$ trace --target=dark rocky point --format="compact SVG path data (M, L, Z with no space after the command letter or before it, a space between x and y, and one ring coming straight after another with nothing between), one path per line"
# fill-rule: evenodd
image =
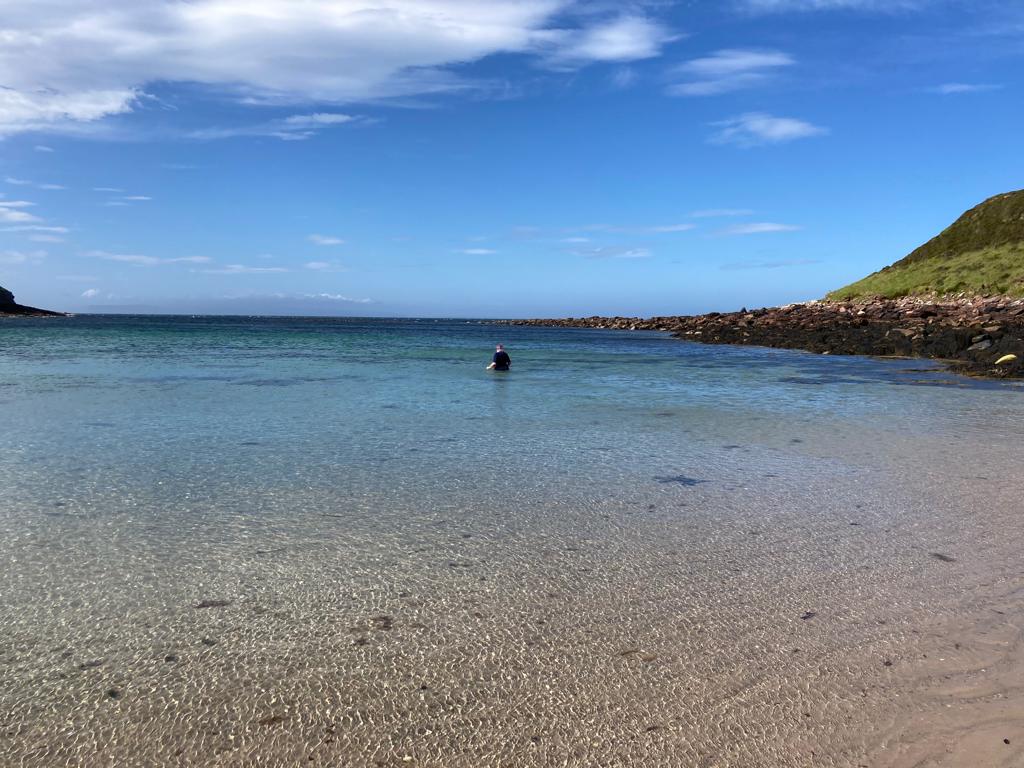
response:
M57 312L21 305L15 302L14 294L10 291L0 286L0 317L11 316L22 316L51 317L66 316L65 313Z

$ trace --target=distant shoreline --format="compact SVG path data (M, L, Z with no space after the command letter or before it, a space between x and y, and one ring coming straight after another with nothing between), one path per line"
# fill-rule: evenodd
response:
M593 316L584 318L508 320L504 324L627 330L654 330L670 332L680 339L707 344L749 345L802 350L824 354L922 358L945 362L953 371L977 377L994 378L1024 378L1024 299L1001 296L977 297L956 296L940 298L916 297L838 302L819 301L769 308L688 316L666 316L643 318Z

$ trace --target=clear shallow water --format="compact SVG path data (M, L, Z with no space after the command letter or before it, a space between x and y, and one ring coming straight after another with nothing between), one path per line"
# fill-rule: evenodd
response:
M0 459L0 613L7 638L0 652L1 751L12 765L150 765L172 752L178 764L249 765L258 755L285 764L606 765L842 765L877 746L868 735L881 715L897 718L901 688L879 655L910 656L925 627L942 621L1007 577L1020 534L1008 529L1022 477L1016 447L1024 410L1020 387L978 384L943 373L927 363L833 358L781 351L692 345L658 334L495 326L461 321L80 317L63 320L4 321L0 328L0 403L6 444ZM510 375L482 371L499 339L515 361Z

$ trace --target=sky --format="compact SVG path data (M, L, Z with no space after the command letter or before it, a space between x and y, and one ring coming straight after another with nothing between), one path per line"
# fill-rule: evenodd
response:
M68 311L484 317L677 314L773 305L816 298L900 258L987 197L1024 186L1024 3L977 0L660 0L629 2L550 0L0 0L0 281L23 303Z

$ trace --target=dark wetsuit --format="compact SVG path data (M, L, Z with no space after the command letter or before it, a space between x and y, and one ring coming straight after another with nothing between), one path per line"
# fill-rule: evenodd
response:
M507 371L510 369L511 361L510 357L505 351L497 351L493 358L494 370L501 371Z

